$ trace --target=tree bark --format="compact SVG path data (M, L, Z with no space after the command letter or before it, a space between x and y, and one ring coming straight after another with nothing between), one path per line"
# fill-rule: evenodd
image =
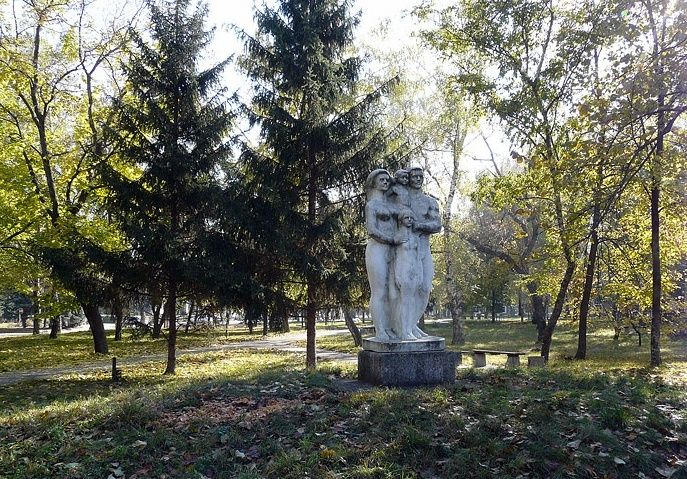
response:
M53 316L50 320L50 333L49 338L52 339L57 339L59 333L61 329L61 320L59 315L55 315L57 316Z
M563 310L563 307L569 286L573 276L576 264L568 258L566 269L560 285L552 313L544 332L542 343L541 355L545 360L548 362L553 333L558 320Z
M317 366L316 351L316 315L315 288L314 281L309 281L307 289L306 322L306 369L310 371L315 370Z
M662 316L661 297L662 293L661 274L660 245L660 221L659 216L660 194L660 189L657 184L652 188L651 195L651 231L652 235L651 244L652 270L652 294L650 352L650 365L656 367L662 364L660 342Z
M491 295L491 322L494 323L496 322L496 301L497 293L495 288L492 288Z
M112 314L115 320L115 332L114 341L121 341L122 339L123 306L121 299L118 294L112 301Z
M164 321L161 316L162 304L158 303L159 304L153 304L152 308L153 310L153 320L152 339L159 339L161 336L162 325Z
M32 333L34 335L40 335L40 321L38 318L40 314L41 310L39 299L40 280L36 280L35 287L32 292L34 305L34 311L32 325L33 328Z
M185 332L187 335L189 331L192 318L195 307L195 301L190 301L189 310L189 312L187 318L185 329Z
M460 173L459 164L467 131L465 127L461 128L462 124L459 118L454 126L452 138L452 167L448 193L442 220L444 229L443 233L444 247L445 277L445 286L448 298L448 307L452 322L452 335L451 344L465 344L465 331L459 295L455 283L452 252L449 245L452 235L452 207Z
M362 337L358 327L355 323L352 315L349 309L345 308L344 307L343 312L345 323L353 338L355 346L361 347L362 343Z
M169 321L169 325L167 337L167 361L166 368L164 372L165 375L174 375L176 366L176 350L177 328L176 308L177 298L177 289L176 278L172 275L169 281L168 299L165 306L165 314Z
M85 303L81 303L82 308L89 324L94 343L94 352L100 354L108 354L108 349L107 340L103 321L99 309L99 304L92 302Z
M598 231L598 226L600 222L600 204L596 201L594 202L590 244L585 275L585 279L579 313L578 332L578 344L575 359L586 359L587 342L588 316L596 262L599 242Z
M311 272L313 265L308 265L306 273L307 290L306 309L306 369L310 371L315 370L317 366L316 349L316 311L317 307L316 302L316 276ZM314 229L317 218L317 175L316 158L313 150L309 149L307 153L308 157L308 200L307 211L309 227ZM315 251L315 239L312 232L308 232L308 249L309 253L314 255Z
M34 316L33 319L33 325L32 334L35 335L39 335L40 333L40 319L36 316Z
M652 274L652 294L650 348L650 363L654 368L662 364L660 341L662 320L662 307L661 303L662 289L660 248L660 205L661 183L661 159L664 149L664 143L665 113L663 109L665 101L663 95L659 95L658 132L656 149L651 168L652 183L651 194L651 252Z
M543 296L538 293L538 286L535 282L531 281L526 284L529 295L531 304L532 316L532 321L535 325L537 330L537 343L541 343L543 341L544 333L546 326L546 319L544 299Z

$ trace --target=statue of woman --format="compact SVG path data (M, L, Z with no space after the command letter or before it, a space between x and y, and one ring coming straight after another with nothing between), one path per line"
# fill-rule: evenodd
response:
M389 283L391 266L394 256L393 246L399 243L394 239L396 227L396 222L393 217L394 207L388 200L385 194L391 185L391 177L388 171L384 169L376 169L369 174L365 183L365 188L367 199L365 210L365 221L369 237L367 243L365 260L371 292L370 303L370 314L376 330L376 338L380 340L388 340L396 337L390 323Z

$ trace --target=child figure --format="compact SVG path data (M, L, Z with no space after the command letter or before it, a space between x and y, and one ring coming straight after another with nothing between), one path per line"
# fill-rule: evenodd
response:
M423 283L423 271L418 248L418 236L412 232L413 225L415 221L414 213L408 208L402 207L398 213L398 227L395 239L393 270L393 283L390 288L396 291L392 295L392 323L395 331L401 340L419 339L414 330L419 318L417 314L418 309L417 304L420 299L419 291Z
M388 197L398 206L410 207L410 198L408 190L409 178L409 172L404 169L399 169L394 174L393 183L387 192Z

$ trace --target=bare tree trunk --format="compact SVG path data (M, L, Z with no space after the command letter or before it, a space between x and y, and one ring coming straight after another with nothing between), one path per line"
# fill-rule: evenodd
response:
M497 296L496 292L497 293L495 288L492 288L491 295L491 322L494 323L496 322L496 307L497 299L496 301Z
M185 332L187 335L189 331L192 318L195 307L195 301L190 301L189 311L185 328Z
M56 339L58 338L58 334L61 329L61 320L59 315L56 315L50 318L50 333L49 338L52 339Z
M543 296L538 293L538 285L534 282L528 282L526 286L530 296L532 315L532 321L535 325L537 330L537 343L541 343L543 341L544 333L546 326L546 316Z
M652 235L651 244L652 270L652 294L650 352L650 362L651 366L660 366L662 362L661 355L660 341L662 317L661 298L662 294L661 271L660 246L660 221L659 217L660 195L660 188L656 182L651 192L651 231Z
M246 323L248 327L249 331L249 334L253 334L254 324L254 318L252 312L252 308L247 308L246 311Z
M465 343L466 336L465 331L464 319L462 316L457 320L453 316L453 312L451 312L452 320L452 337L451 344L456 344L460 345Z
M168 299L165 306L165 316L167 316L169 323L167 339L167 361L166 368L164 372L165 375L174 375L176 366L176 350L177 328L176 308L177 298L177 289L176 278L172 277L169 281Z
M573 276L576 264L572 260L568 259L566 269L559 288L553 310L545 329L542 343L541 356L544 357L545 361L548 361L552 340L553 332L563 310L563 307L569 286Z
M162 316L161 318L162 304L158 303L152 305L153 313L153 320L152 339L158 339L161 337L161 333L163 321Z
M285 333L290 332L289 315L284 312L282 312L281 317L281 325L280 332Z
M659 95L658 138L651 169L652 180L651 197L651 252L652 274L652 295L650 349L650 365L656 367L662 364L660 341L662 320L662 307L661 303L662 289L660 248L660 204L661 182L661 159L664 148L663 128L665 123L663 107L664 101L663 95Z
M100 354L108 354L108 349L106 335L102 318L100 313L98 304L91 302L86 303L81 303L82 308L89 324L94 343L94 352Z
M346 308L343 308L343 312L345 323L353 338L354 344L358 347L362 345L362 337L358 327L357 326L354 321L350 310Z
M450 244L453 234L452 223L452 209L460 173L459 166L467 130L457 116L452 133L452 167L448 193L442 220L444 229L443 233L444 247L445 277L445 285L448 298L448 307L452 322L452 335L451 344L465 344L465 331L460 298L456 287L454 275L452 250Z
M114 341L122 341L122 332L123 310L123 304L118 294L117 297L113 300L112 305L112 313L115 319L115 334Z
M316 279L312 273L308 273L306 279L307 284L306 299L306 369L310 371L315 370L317 366L316 349L316 315L317 309L316 298ZM317 176L318 174L315 153L310 149L307 153L308 159L308 198L307 213L309 226L314 229L317 219ZM312 237L308 239L309 243L309 253L314 255L316 238ZM311 237L313 233L308 232Z
M36 279L35 287L32 294L33 296L34 308L34 312L32 324L33 328L32 333L34 335L40 335L40 321L38 318L40 314L41 310L39 299L39 295L40 281Z
M575 359L585 359L587 346L587 326L591 294L593 284L595 267L599 242L598 231L598 227L600 220L600 204L596 200L593 209L593 213L590 245L585 274L585 280L583 288L583 293L580 305L578 328L578 344Z
M308 301L306 307L306 369L311 371L316 369L317 365L316 352L316 315L315 292L315 284L309 282L307 290Z

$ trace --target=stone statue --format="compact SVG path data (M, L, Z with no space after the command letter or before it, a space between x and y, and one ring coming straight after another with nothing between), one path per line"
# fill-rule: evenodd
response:
M408 189L409 177L409 172L404 169L399 169L394 174L394 180L392 186L388 189L387 195L396 205L410 207L410 201Z
M418 321L426 309L431 291L434 274L434 267L430 249L429 235L439 233L442 227L439 207L436 199L424 193L421 188L424 180L424 170L420 167L411 167L409 171L410 200L411 208L415 215L416 220L413 226L413 230L418 236L418 249L423 271L423 284L418 290L417 309L415 313ZM414 329L415 333L425 336L426 334L420 330L416 323Z
M376 169L368 175L365 185L367 197L365 216L369 238L366 249L366 265L371 291L370 312L376 331L376 339L381 341L398 340L413 340L428 336L416 325L427 307L434 271L429 245L429 235L440 232L441 228L438 204L436 200L422 192L423 171L420 167L408 170L397 170L393 185L388 170Z
M418 292L423 285L423 270L419 250L419 236L412 231L415 220L414 213L408 208L401 208L397 214L397 230L395 238L398 244L394 249L393 267L392 276L393 280L390 285L389 299L391 303L392 318L391 316L392 327L398 339L405 340L419 339L414 330L419 318L415 313L418 307L417 302L419 298Z
M365 219L368 236L365 257L366 267L371 291L370 304L370 314L376 330L376 338L383 340L391 339L393 335L390 323L389 285L390 265L393 258L393 252L395 229L395 222L393 218L393 206L385 194L390 187L391 177L386 169L378 169L371 172L366 179L365 188L367 199L365 210Z

